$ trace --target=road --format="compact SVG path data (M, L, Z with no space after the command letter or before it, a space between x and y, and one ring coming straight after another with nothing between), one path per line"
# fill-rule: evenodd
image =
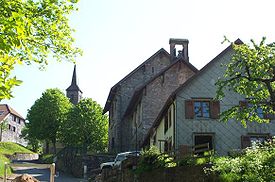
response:
M14 175L8 179L10 179L10 180L15 178L17 176L25 173L29 174L33 176L37 179L42 182L49 182L50 180L50 169L39 169L28 167L17 167L12 169L14 169ZM87 180L76 178L67 174L57 172L58 175L55 176L55 182L86 182ZM26 163L26 161L15 161L18 163ZM33 163L37 163L37 161L33 161ZM30 161L27 162L30 163Z

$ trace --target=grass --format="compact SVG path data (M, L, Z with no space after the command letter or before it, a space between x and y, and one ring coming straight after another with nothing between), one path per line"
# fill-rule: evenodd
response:
M20 145L10 142L0 142L0 154L13 155L15 153L33 153L33 152Z
M9 155L13 155L15 153L33 153L33 152L20 145L10 142L0 142L0 176L4 177L4 164L5 162L10 163L10 160L6 157ZM9 168L7 172L8 175L11 174L11 169Z

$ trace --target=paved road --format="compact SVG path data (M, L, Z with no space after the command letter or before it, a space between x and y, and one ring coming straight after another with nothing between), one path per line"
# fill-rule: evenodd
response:
M31 175L38 179L39 181L44 182L49 182L50 180L50 170L48 169L38 169L27 167L16 167L18 168L14 168L14 170L15 176L11 177L11 179L18 175L26 173ZM55 182L86 182L84 179L76 178L67 174L57 172L58 174L55 178ZM16 162L23 163L27 161L25 161L18 161ZM33 161L33 163L37 163L37 161ZM28 163L30 163L29 161Z

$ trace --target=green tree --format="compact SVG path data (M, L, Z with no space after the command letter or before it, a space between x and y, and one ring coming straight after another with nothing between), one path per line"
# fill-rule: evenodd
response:
M8 122L6 119L4 120L0 123L0 143L2 140L4 130L5 132L8 128Z
M54 153L56 152L56 145L58 133L60 130L61 123L65 121L67 114L72 105L67 97L58 89L47 89L42 95L42 97L36 100L33 106L28 110L27 119L29 121L26 125L28 133L28 137L35 139L42 140L48 142L50 141L53 145Z
M68 21L68 15L76 9L75 5L78 0L13 0L0 0L0 79L0 100L12 97L12 88L15 86L20 85L21 81L14 76L11 76L13 68L17 64L25 64L38 63L42 68L48 64L48 59L49 55L53 59L58 61L65 60L73 61L76 56L81 53L79 49L74 47L73 44L74 40L71 35L73 30L70 27Z
M265 119L261 117L256 112L260 110L264 113L262 114L272 116L275 112L275 43L271 43L267 44L264 37L261 42L258 44L251 40L251 44L239 43L240 44L231 43L234 50L235 51L229 64L225 65L227 68L223 78L220 78L216 84L218 89L217 90L217 99L222 99L225 95L225 90L229 90L237 93L243 96L247 99L249 103L249 107L234 106L229 109L221 114L223 120L226 121L231 118L237 119L242 122L242 124L246 126L246 121L255 121L260 123L265 122L269 122L269 119Z
M108 135L108 119L106 115L102 115L102 110L101 106L91 99L83 99L74 107L70 111L68 115L68 119L63 123L61 132L62 136L62 141L66 146L79 147L83 149L85 154L87 150L95 152L106 151L107 147Z
M42 142L36 138L37 137L30 135L33 133L29 132L29 128L26 127L25 126L21 132L21 136L19 136L27 140L28 141L28 145L27 148L33 151L38 153L42 146Z

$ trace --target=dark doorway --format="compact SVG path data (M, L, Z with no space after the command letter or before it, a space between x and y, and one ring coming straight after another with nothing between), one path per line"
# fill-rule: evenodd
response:
M212 150L213 148L213 135L209 134L210 135L204 134L196 134L194 138L195 143L193 144L197 145L209 143L209 149Z

